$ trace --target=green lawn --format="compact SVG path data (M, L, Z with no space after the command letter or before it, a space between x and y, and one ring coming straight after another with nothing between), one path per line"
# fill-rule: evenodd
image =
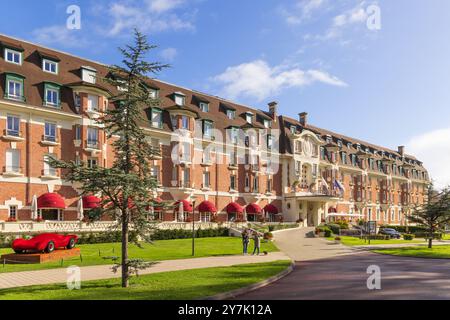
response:
M131 243L129 252L130 258L140 258L149 261L156 261L182 259L192 258L192 252L191 247L192 243L192 239L181 239L177 240L168 240L156 241L152 244L142 244L142 249ZM120 256L121 243L113 243L111 244L103 244L81 245L77 246L81 249L81 257L74 257L63 262L63 267L75 265L83 266L112 264L111 259L104 259L107 257ZM195 254L196 258L200 257L234 255L242 254L242 242L240 238L226 237L218 238L202 238L196 239ZM61 262L52 262L40 265L26 265L8 264L4 265L0 261L0 273L9 272L59 268L61 268ZM278 250L272 242L262 242L261 251L273 252ZM12 249L0 249L0 255L7 253L12 253Z
M415 239L411 241L391 239L392 240L372 240L370 241L370 245L388 244L396 244L415 243L423 243L426 241L423 239ZM348 246L360 246L369 245L369 242L355 237L345 236L340 236L341 240L341 243ZM331 237L329 238L325 238L330 241L334 241L335 237Z
M120 279L92 281L82 283L81 290L68 290L66 285L52 285L25 287L20 288L0 290L0 300L7 300L162 300L197 299L240 288L256 283L282 272L291 264L289 260L258 264L255 264L181 271L161 273L132 278L130 282L131 287L123 290L120 286Z
M425 246L423 247L413 247L393 249L386 249L374 250L374 252L390 255L410 257L424 258L445 259L450 259L450 245L438 245L440 246L435 246L431 249Z

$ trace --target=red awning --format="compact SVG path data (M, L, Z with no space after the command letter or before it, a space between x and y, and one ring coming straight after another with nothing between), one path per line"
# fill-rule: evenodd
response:
M226 208L226 212L229 214L242 214L244 210L242 206L235 202L231 202L233 203L228 204Z
M178 201L175 203L175 207L174 209L175 211L179 211L180 203L184 204L183 205L183 209L185 213L186 212L192 213L193 211L192 205L189 201L185 200L180 200L182 201Z
M217 213L217 210L215 206L212 202L208 201L203 201L198 207L198 211L201 213Z
M264 210L266 213L273 214L279 214L279 211L277 207L271 204L267 204L269 205L265 206Z
M149 210L153 208L153 210L160 211L164 208L163 201L162 199L158 197L152 200L152 204L147 206L147 210Z
M86 209L95 209L100 207L101 199L95 196L94 196L90 195L92 196L87 196L83 197L82 202L83 200L83 208Z
M39 197L37 200L38 205L38 209L66 209L66 207L65 202L63 197L56 193L48 193Z
M262 214L262 210L259 205L255 204L249 204L246 208L247 215L248 214L258 214L258 215Z

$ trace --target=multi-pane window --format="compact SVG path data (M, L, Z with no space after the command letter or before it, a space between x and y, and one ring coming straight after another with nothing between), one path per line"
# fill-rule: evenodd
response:
M206 171L203 174L203 187L206 188L210 188L210 172Z
M341 153L341 158L342 164L346 165L347 163L347 154L344 152Z
M52 168L48 162L50 159L51 158L55 158L55 155L53 154L49 154L44 156L44 176L50 176L54 177L57 176L57 171L53 166Z
M16 116L8 115L7 118L7 134L8 136L12 136L19 137L20 135L20 118Z
M296 126L292 126L291 125L290 130L292 134L296 134L297 130Z
M15 220L17 219L17 210L18 210L17 206L9 206L9 218Z
M88 95L88 111L94 111L94 112L98 111L99 107L99 97L94 95Z
M175 95L175 104L179 106L184 106L185 104L185 97L181 95Z
M251 124L253 120L253 115L249 113L247 113L246 116L246 122Z
M182 123L182 129L189 130L189 117L185 116L183 116L181 117Z
M236 184L236 175L231 175L230 178L230 189L232 190L236 190L237 185Z
M6 166L5 171L8 172L20 172L20 151L16 149L8 149L6 152Z
M7 75L6 79L7 87L7 91L5 96L10 99L19 100L24 100L23 93L23 87L24 79L17 76L9 75Z
M98 158L88 158L87 163L88 168L96 168L98 165Z
M235 111L233 110L228 109L226 112L228 119L232 120L235 119Z
M80 125L76 125L75 128L75 140L80 141L81 141L82 131L82 127Z
M209 112L209 104L205 102L200 102L199 105L201 111L204 112Z
M151 175L154 179L157 184L159 185L161 181L160 178L160 166L152 166L151 169Z
M158 128L162 128L162 110L154 108L153 108L151 112L152 124L153 127Z
M230 133L230 135L231 143L236 144L238 143L238 129L236 128L231 128Z
M256 175L253 180L253 192L259 192L259 179Z
M88 127L87 130L87 143L89 147L93 147L97 148L98 146L98 128Z
M42 66L44 71L47 72L55 74L59 73L58 72L58 64L57 62L45 59L43 59L43 66Z
M267 182L267 192L271 193L272 191L272 179L268 179Z
M52 86L46 85L45 90L45 103L46 105L55 106L59 106L59 94L60 96L59 90L60 92L59 88Z
M269 120L266 119L262 122L264 122L264 127L266 128L270 128L272 126L272 122Z
M272 135L268 135L267 138L267 147L268 149L272 149L273 145L273 137Z
M149 89L149 96L151 99L155 99L159 98L159 90L155 89Z
M213 123L210 121L204 121L203 126L203 133L205 137L211 137L212 135L213 127Z
M20 65L22 64L22 53L18 51L13 50L8 48L5 48L5 60L8 62Z
M47 122L45 124L44 140L47 141L52 142L56 142L57 140L57 132L56 125L55 123Z

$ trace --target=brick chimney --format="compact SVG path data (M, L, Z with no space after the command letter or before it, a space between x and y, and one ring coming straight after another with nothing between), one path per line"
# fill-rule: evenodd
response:
M276 119L277 117L277 115L278 103L275 101L268 103L269 108L269 112L271 115L272 119Z
M399 146L398 149L398 153L402 156L404 156L405 152L405 146Z
M304 112L299 114L299 121L302 126L306 126L308 124L307 119L308 121L308 113Z

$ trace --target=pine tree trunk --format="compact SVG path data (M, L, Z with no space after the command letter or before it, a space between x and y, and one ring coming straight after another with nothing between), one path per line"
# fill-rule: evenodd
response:
M128 214L128 209L126 209L126 211L122 216L122 262L121 260L122 268L122 287L126 289L129 285L129 278L128 257L128 247L129 235Z

